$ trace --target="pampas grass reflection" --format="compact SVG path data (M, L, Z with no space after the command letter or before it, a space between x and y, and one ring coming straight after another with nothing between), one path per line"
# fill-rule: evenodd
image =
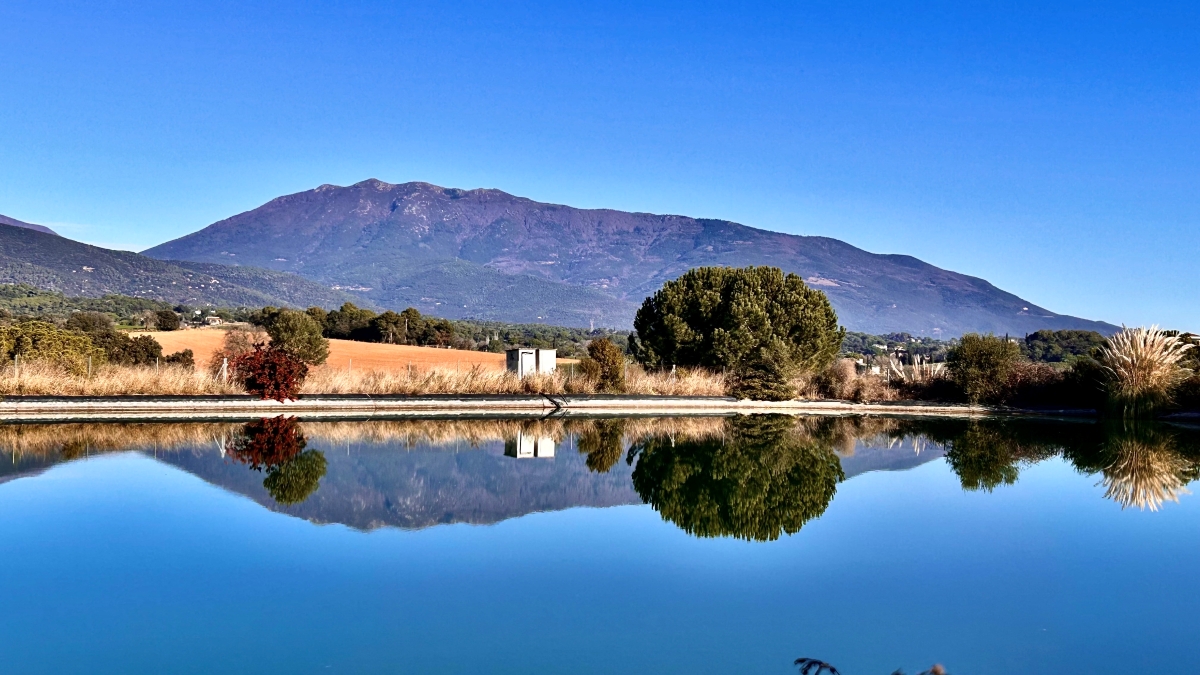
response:
M1167 500L1178 503L1180 494L1190 494L1186 487L1193 464L1173 449L1169 440L1157 438L1142 438L1131 435L1112 442L1113 461L1104 469L1102 483L1106 489L1105 497L1114 500L1123 508L1135 506L1142 510L1158 511Z

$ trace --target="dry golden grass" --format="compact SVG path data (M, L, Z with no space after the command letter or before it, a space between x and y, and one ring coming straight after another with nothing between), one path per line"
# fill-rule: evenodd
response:
M0 367L0 395L108 396L123 395L192 395L245 393L236 383L223 383L201 372L196 372L173 366L98 366L91 376L74 375L50 363L23 363L18 367L11 364Z
M242 425L230 423L138 423L100 424L84 423L57 424L0 424L0 452L17 455L43 455L61 451L69 456L77 452L105 452L154 447L163 450L192 446L209 445L238 431Z
M595 382L564 368L553 374L535 375L520 379L507 371L476 364L468 368L422 368L414 366L400 370L354 370L325 366L312 368L301 390L305 394L348 394L352 393L406 395L446 394L587 394L596 392ZM194 372L167 365L156 367L100 366L89 376L72 374L50 364L33 362L0 367L0 395L51 395L74 396L238 394L245 392L236 382L225 383L201 368ZM721 395L724 390L723 377L704 371L680 370L677 374L644 372L631 366L627 392L642 395Z
M507 371L491 369L478 364L469 368L416 368L400 370L342 370L325 366L312 369L301 391L307 394L367 393L383 395L458 394L588 394L596 392L596 382L565 369L552 374L539 374L520 379ZM726 387L722 375L700 370L680 370L673 375L668 372L648 373L639 368L630 367L627 378L627 393L642 395L722 395Z
M244 425L237 423L107 423L23 424L0 424L0 453L17 456L42 455L60 452L68 458L83 454L154 448L165 451L187 448L223 447L227 439L239 432ZM597 423L594 419L573 419L554 418L531 420L501 419L453 420L381 420L346 422L300 422L301 429L314 447L352 443L449 446L461 444L472 447L488 442L510 440L519 433L553 438L560 443L569 436L586 432ZM721 438L725 431L725 417L674 418L638 418L627 420L623 431L626 444L657 435L666 435L685 440Z

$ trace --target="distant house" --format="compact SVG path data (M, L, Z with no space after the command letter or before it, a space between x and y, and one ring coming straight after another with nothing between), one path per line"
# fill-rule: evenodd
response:
M556 349L513 348L506 350L506 367L508 371L516 374L520 379L534 373L553 373L556 369Z
M211 315L204 318L204 323L211 326L214 325L219 325L223 323L223 321L220 317Z

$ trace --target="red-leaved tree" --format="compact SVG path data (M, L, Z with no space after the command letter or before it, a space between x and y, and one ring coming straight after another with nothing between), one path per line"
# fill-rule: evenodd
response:
M308 366L302 361L285 351L272 348L262 344L255 344L253 350L237 356L231 364L234 373L249 393L260 395L262 399L274 399L282 402L289 399L295 399L308 372Z

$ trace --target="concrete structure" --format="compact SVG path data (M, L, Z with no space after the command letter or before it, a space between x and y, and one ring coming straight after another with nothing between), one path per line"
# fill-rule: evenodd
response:
M556 369L556 350L552 349L515 348L506 350L506 367L509 372L516 373L519 378L523 378L530 374L537 373L553 373Z
M553 458L555 453L555 444L553 439L549 437L537 437L519 431L515 439L505 440L505 455L519 459L528 458Z

